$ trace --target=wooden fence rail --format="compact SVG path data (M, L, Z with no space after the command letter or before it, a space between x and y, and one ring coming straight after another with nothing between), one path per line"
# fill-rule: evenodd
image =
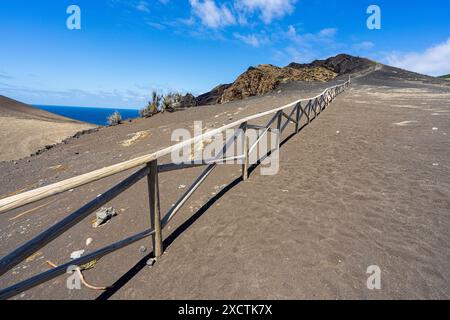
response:
M250 156L258 146L260 142L270 131L277 134L276 148L270 151L263 158L275 151L279 151L282 133L290 123L295 124L295 134L300 131L302 118L306 117L306 126L310 123L341 93L350 85L350 79L344 83L328 88L316 97L298 100L287 105L247 117L156 152L43 187L0 200L0 214L96 181L134 168L143 167L107 191L13 251L0 260L0 277L4 274L84 219L141 180L147 177L150 212L150 229L127 238L26 280L4 289L0 290L0 299L7 299L65 273L70 266L81 265L95 260L147 237L152 237L153 253L157 259L163 254L162 231L203 182L213 171L219 163L228 160L243 160L242 169L243 180L248 180L249 160ZM236 136L230 138L224 145L223 149L214 159L204 160L200 163L174 164L158 164L158 159L169 154L208 139L231 128L239 128L244 134L242 155L230 158L224 158L227 151L237 138ZM162 218L161 214L158 175L167 172L196 167L205 166L207 167ZM265 126L251 125L250 121L261 119L270 115L274 115ZM249 139L246 134L248 130L259 130L257 139L251 146ZM271 127L276 121L276 128Z

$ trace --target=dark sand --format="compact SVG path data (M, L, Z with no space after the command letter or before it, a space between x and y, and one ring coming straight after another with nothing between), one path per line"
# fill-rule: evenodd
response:
M275 176L261 176L257 168L247 182L240 181L240 166L219 166L165 231L166 255L152 268L146 267L151 240L145 240L104 258L92 270L85 272L85 277L95 285L115 285L114 289L101 293L87 289L68 291L65 275L16 297L24 299L91 299L100 298L123 299L374 299L450 299L450 133L450 86L443 81L432 80L387 67L353 81L352 87L333 102L331 106L298 135L288 140L282 147L280 173ZM17 164L0 162L1 177L0 194L4 196L54 182L151 152L169 144L172 130L179 127L192 128L193 120L204 120L210 128L304 97L313 96L331 84L310 84L294 83L283 87L281 92L226 105L196 108L188 111L133 122L80 137L33 158L20 160ZM71 251L83 249L89 252L143 230L149 225L146 182L142 181L110 203L120 212L110 223L99 229L93 229L88 218L0 279L1 288L49 268L46 259L58 264L68 261ZM5 214L0 217L0 252L2 256L108 188L126 173ZM162 208L164 213L183 191L180 185L189 185L200 171L192 168L183 172L165 174L160 177ZM382 290L372 292L366 288L367 268L376 264L382 269ZM142 244L149 249L144 255L138 251ZM93 237L93 243L86 248L85 240Z

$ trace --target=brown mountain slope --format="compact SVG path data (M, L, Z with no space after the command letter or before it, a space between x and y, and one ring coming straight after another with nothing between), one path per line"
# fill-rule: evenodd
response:
M86 130L94 127L94 125L84 123L57 115L35 108L31 106L0 95L0 161L14 160L22 158L31 154L49 145L53 145L62 141L66 138L75 134L80 131Z
M81 124L81 122L68 118L51 113L31 106L27 104L20 102L4 96L0 95L0 117L13 117L23 119L34 119L46 121L76 123Z

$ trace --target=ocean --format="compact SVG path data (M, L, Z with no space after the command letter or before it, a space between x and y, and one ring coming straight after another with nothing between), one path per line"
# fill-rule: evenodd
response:
M107 121L107 117L111 115L117 110L121 115L123 120L139 117L139 110L133 109L104 108L84 107L52 106L40 105L34 105L34 107L56 114L69 118L93 124L103 126L108 125Z

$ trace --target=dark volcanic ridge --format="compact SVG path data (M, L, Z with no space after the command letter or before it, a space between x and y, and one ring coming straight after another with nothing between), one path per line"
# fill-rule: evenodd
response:
M284 67L279 67L267 64L259 65L255 67L251 67L237 78L233 83L219 85L210 91L195 98L198 105L206 105L221 104L254 96L263 95L277 89L281 84L293 81L320 82L327 82L339 76L365 71L377 65L377 63L364 58L351 56L346 54L341 54L325 60L316 60L311 63L307 64L292 63Z

